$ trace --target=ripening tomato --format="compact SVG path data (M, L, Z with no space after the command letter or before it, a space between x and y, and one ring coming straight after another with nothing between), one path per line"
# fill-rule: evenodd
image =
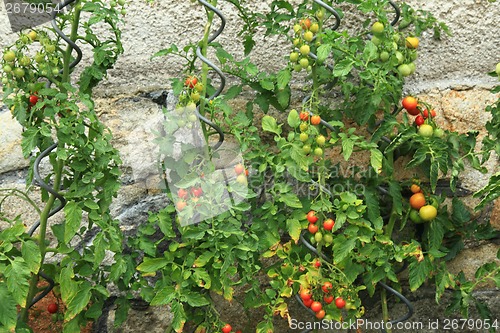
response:
M312 210L310 211L309 211L306 217L309 222L313 224L317 222L318 221L318 217L314 214L316 214L316 212Z
M418 210L423 206L424 206L426 202L425 197L423 193L416 193L411 196L409 201L412 208Z
M304 121L308 121L309 119L309 113L304 111L303 111L301 112L300 112L299 116L300 120Z
M420 186L416 184L412 184L410 188L411 192L415 194L415 193L419 193L421 190Z
M423 112L423 116L426 120L429 116L429 113L427 109L426 108ZM436 116L436 112L433 108L430 112L431 118L437 117Z
M326 314L324 310L318 310L320 311L316 312L316 318L320 320L324 318Z
M198 82L198 79L194 76L188 76L185 81L185 86L191 89L195 87Z
M331 282L327 281L328 282L324 282L322 286L322 289L324 293L329 293L333 288L333 286Z
M313 115L311 118L311 124L314 125L319 125L321 121L321 119L319 115Z
M437 208L431 205L424 205L426 206L421 207L419 211L419 215L422 220L426 221L430 221L434 219L437 215Z
M182 211L186 206L187 205L186 202L181 200L182 201L178 201L176 204L176 207L178 211Z
M311 290L307 289L302 289L300 292L299 296L303 301L310 300L312 296Z
M201 187L195 187L191 188L191 194L195 197L200 197L203 193L203 191Z
M419 111L417 107L418 103L417 99L412 96L406 96L402 101L402 106L406 109L409 114L414 116L419 114Z
M416 37L407 37L406 40L406 46L411 49L416 49L418 47L419 43L419 39Z
M240 164L237 164L234 168L235 173L238 175L244 172L244 168L242 164L238 163Z
M177 193L178 197L182 199L186 199L188 195L188 192L184 189L180 188L182 189L179 189Z
M299 23L302 28L302 29L307 30L309 30L312 24L312 22L310 18L306 18L301 20L300 21Z
M313 234L315 234L318 230L319 229L317 225L310 223L308 227L308 231Z
M432 126L428 124L424 124L420 126L418 131L419 135L423 136L424 137L432 137L434 131Z

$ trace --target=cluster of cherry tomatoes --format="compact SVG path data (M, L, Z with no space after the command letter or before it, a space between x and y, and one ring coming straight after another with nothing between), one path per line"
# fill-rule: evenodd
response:
M418 184L412 184L410 188L411 192L413 193L409 200L410 208L411 206L409 217L414 223L421 223L428 222L436 218L438 212L439 204L438 200L435 197L431 196L426 197L421 188Z
M197 106L197 104L200 100L202 91L203 92L204 88L202 83L198 81L198 77L189 75L184 82L184 88L179 97L179 101L176 106L175 111L178 116L177 123L179 127L185 127L189 129L192 128L194 123L198 121L198 118L195 113Z
M295 24L293 28L295 35L293 40L293 44L296 49L290 53L289 59L295 71L299 72L304 69L311 71L311 62L315 60L308 55L310 55L312 43L320 28L319 24L314 18L306 17L299 20L299 22Z
M417 54L416 50L419 44L419 40L417 37L409 36L403 39L400 33L398 33L386 28L382 22L376 22L371 26L371 31L373 35L371 41L376 45L379 52L379 61L386 62L393 60L398 65L397 69L400 74L405 77L413 74L416 69L415 61L417 58Z
M313 291L307 288L301 288L299 295L304 305L312 310L315 314L316 318L321 320L325 317L326 313L322 302L318 301L313 298ZM322 292L322 297L325 304L328 305L334 302L335 306L339 309L343 309L346 305L346 301L340 296L335 298L332 294L333 286L331 282L327 281L322 284L321 288Z
M414 122L418 129L419 134L424 137L432 137L432 136L440 138L444 136L444 131L435 124L434 119L437 115L436 111L428 105L424 103L420 103L415 97L411 96L407 96L403 98L402 103L403 108L412 116L416 116Z
M317 223L319 219L315 211L312 210L307 213L306 218L309 221L308 230L312 235L311 240L312 243L320 243L329 246L333 243L333 236L332 232L335 225L335 221L331 218L327 218L321 223Z
M302 149L304 154L308 155L312 152L314 156L322 157L324 152L323 149L326 143L326 137L323 135L318 133L318 129L316 128L313 129L310 125L316 126L321 123L321 117L318 115L311 115L306 111L301 111L299 115L301 122L299 126L300 132L299 138L303 145ZM290 112L297 112L295 109Z
M203 189L199 186L195 186L188 189L181 188L177 190L177 195L179 199L176 204L177 211L181 211L187 206L187 202L190 201L196 204L199 200L203 193Z

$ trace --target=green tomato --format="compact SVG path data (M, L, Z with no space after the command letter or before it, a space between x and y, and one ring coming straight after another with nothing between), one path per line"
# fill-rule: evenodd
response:
M382 51L379 56L380 60L384 62L386 62L389 58L390 56L388 52L386 51Z
M310 53L310 46L306 44L305 44L301 46L299 50L301 54L306 56L307 55Z
M13 51L9 50L4 52L3 59L8 62L14 61L16 59L16 55Z
M305 154L309 154L311 151L311 146L309 145L304 145L302 148L302 149Z
M308 134L303 132L304 133L301 133L299 137L300 141L305 142L307 141L309 137Z
M326 139L323 135L319 135L316 139L316 143L320 146L324 146L326 141Z
M57 47L53 44L49 44L45 45L45 51L50 54L55 52L56 48Z
M326 245L329 245L333 243L333 238L332 234L328 233L327 232L324 236L323 234L323 240Z
M404 61L404 55L400 52L399 51L395 53L396 57L398 61L398 64L402 64Z
M25 67L30 65L31 64L31 60L28 56L24 56L19 60L19 64L22 66L26 66Z
M371 29L372 33L376 35L379 34L383 33L384 29L385 28L383 23L379 22L375 22L372 26Z
M304 58L300 59L299 63L302 68L307 68L309 65L309 60L307 58Z
M500 63L497 63L496 68L496 70L495 70L498 76L499 75L500 77Z
M398 66L398 70L401 75L405 77L411 75L411 66L407 64L402 64Z
M441 138L443 137L445 133L443 129L441 128L436 128L433 135L436 137Z
M10 65L6 65L3 67L3 71L6 73L11 73L12 71L12 67Z
M374 36L371 38L371 42L377 46L379 46L381 43L382 42L378 37Z
M13 71L14 75L19 78L20 78L24 77L25 73L24 69L20 68L15 68Z
M411 209L409 216L410 220L415 223L418 224L422 223L424 222L420 216L418 211L414 209Z
M434 131L432 126L428 124L423 124L419 127L418 131L419 135L423 136L424 137L432 137Z
M118 4L121 6L124 6L126 2L125 0L118 0Z
M289 57L290 61L295 62L297 62L299 58L299 53L297 52L292 52Z
M8 78L4 77L2 79L2 84L5 85L9 82Z
M439 202L437 198L433 196L432 195L429 199L429 204L437 209L439 208Z
M35 58L34 58L37 63L41 63L45 61L45 57L43 53L38 52L37 54L36 52Z
M299 72L303 69L301 65L300 64L296 64L295 66L294 64L294 71Z
M319 147L317 147L316 149L315 147L314 154L314 155L318 156L322 156L323 154L323 149Z
M314 236L316 242L319 243L322 241L323 237L322 233L318 231L318 232L315 233Z

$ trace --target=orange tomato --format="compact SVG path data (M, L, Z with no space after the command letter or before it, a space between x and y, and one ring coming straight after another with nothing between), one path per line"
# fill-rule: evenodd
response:
M412 208L418 210L425 205L426 202L425 197L423 193L416 193L411 196L409 201Z

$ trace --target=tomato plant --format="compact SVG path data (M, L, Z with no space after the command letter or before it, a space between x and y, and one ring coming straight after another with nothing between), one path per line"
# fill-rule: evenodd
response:
M20 217L10 220L0 216L10 226L0 231L0 293L3 305L0 317L0 331L31 331L27 326L29 312L41 290L37 289L39 282L46 281L49 286L45 293L53 287L60 289L64 308L64 332L76 332L90 320L96 319L110 292L106 289L111 282L126 289L134 273L125 269L132 261L122 250L123 235L118 222L111 217L109 207L120 185L120 157L111 144L112 134L98 119L92 98L92 90L104 77L123 51L120 38L121 14L109 4L98 1L75 0L66 2L65 14L57 16L53 23L60 29L71 27L66 36L49 27L20 32L19 39L3 51L2 63L3 101L23 128L21 147L24 157L30 161L27 184L35 183L41 187L40 207L27 196L32 191L29 186L26 191L2 190L2 196L12 196L22 199L38 213L38 221L23 221ZM94 56L81 71L78 80L71 77L82 56L80 48L84 44ZM77 245L91 228L96 231L96 236L77 249ZM65 217L60 223L50 223L50 217L61 209ZM43 159L47 160L47 170L40 174L39 163ZM114 262L102 263L108 251L113 254ZM49 304L47 311L55 314L58 310L58 304ZM123 312L117 316L117 323L125 319ZM104 36L96 33L96 27L105 32ZM57 261L46 259L57 254Z

